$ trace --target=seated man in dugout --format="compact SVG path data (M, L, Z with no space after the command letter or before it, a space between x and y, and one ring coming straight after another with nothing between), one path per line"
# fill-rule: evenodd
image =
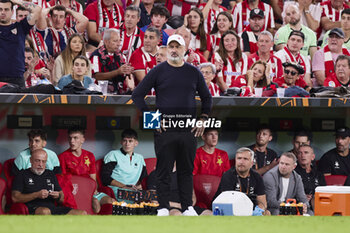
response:
M47 144L47 133L42 129L33 129L29 131L27 135L29 140L29 147L21 152L20 153L14 161L14 166L12 166L12 175L16 175L18 174L20 170L24 170L30 168L31 166L30 160L31 154L34 150L41 149L42 149L47 153L48 159L47 157L46 169L51 170L56 174L60 174L61 172L60 164L57 156L56 153L51 150L45 148Z
M263 179L257 171L253 169L254 158L255 156L254 151L246 147L242 147L237 150L235 156L235 167L233 167L223 174L218 188L213 200L215 200L222 192L227 191L236 191L240 192L245 193L254 204L254 210L253 215L271 215L270 211L267 208L267 203L264 184Z
M46 151L42 149L37 149L32 152L30 159L31 167L25 170L21 170L15 178L12 187L12 199L14 203L24 203L28 208L29 214L36 215L63 215L67 214L74 215L86 215L87 213L82 210L73 209L69 207L61 206L56 206L55 203L62 204L64 200L64 195L53 171L46 169L47 158L48 158Z
M121 137L121 143L122 147L118 150L113 150L108 153L104 158L104 162L101 169L101 178L103 185L110 187L114 192L116 198L119 189L124 189L133 190L137 191L142 189L141 184L142 179L147 176L147 172L145 162L143 156L134 152L135 147L138 145L138 137L136 131L132 129L127 129L122 132Z
M96 171L95 158L94 154L86 150L82 149L82 146L85 141L85 131L81 129L77 128L73 128L68 130L68 137L69 147L66 151L62 152L59 156L59 160L61 165L62 173L64 175L75 175L89 177L93 179L96 183ZM96 189L92 201L92 206L94 213L100 213L101 205L106 204L112 204L115 200L104 193L97 192L97 184Z

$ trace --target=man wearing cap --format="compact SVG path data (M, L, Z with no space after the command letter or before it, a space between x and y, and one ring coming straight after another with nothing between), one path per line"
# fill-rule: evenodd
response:
M277 51L281 49L286 46L289 36L292 31L299 31L303 32L305 36L304 45L300 53L306 56L310 55L311 59L317 50L317 44L316 35L314 31L307 27L301 24L301 16L300 11L296 4L288 4L285 10L286 14L290 19L289 23L279 28L275 35L275 43Z
M335 68L335 74L331 75L326 78L324 82L324 86L331 87L341 87L339 86L349 87L350 83L350 57L346 55L339 55L336 61Z
M237 3L232 10L233 26L236 29L237 33L241 33L249 24L250 11L257 8L261 9L264 11L265 21L264 25L263 30L268 30L272 32L275 27L275 25L273 11L272 7L269 5L260 0L244 0L244 1Z
M243 52L245 52L248 56L253 53L257 52L258 48L257 43L258 37L260 33L263 29L265 22L264 12L260 9L257 8L250 11L249 24L244 30L241 35L240 35L242 39L241 41L243 44Z
M263 31L259 34L257 44L258 50L254 53L251 54L248 59L248 68L250 68L256 61L260 60L265 62L270 65L270 70L268 71L270 74L270 78L273 79L281 77L283 73L283 69L281 60L278 57L274 56L272 48L273 48L273 38L272 34L268 31Z
M183 215L197 215L192 206L193 181L192 176L197 141L195 137L203 135L204 127L196 127L192 129L189 127L170 126L169 122L182 122L196 117L196 103L195 96L197 91L202 103L201 114L198 121L203 121L208 120L208 115L212 105L212 98L207 86L202 75L198 69L184 61L185 47L184 39L179 35L173 35L169 37L167 44L167 61L158 65L151 70L133 92L132 98L138 108L144 112L149 110L144 98L153 87L157 92L156 105L157 112L152 113L154 119L159 119L162 115L162 127L157 129L154 134L155 146L155 150L157 158L156 172L158 177L157 186L158 199L159 203L158 216L169 216L170 176L174 163L176 160L178 174L177 178Z
M308 92L311 89L304 80L300 78L300 75L304 74L304 70L302 66L297 63L295 63L285 62L284 64L283 62L284 72L282 77L275 80L276 83L281 87L287 88L295 86L301 87L302 88Z
M345 35L344 42L344 46L348 49L350 49L350 8L346 8L348 9L344 9L341 13L341 18L340 20L341 28L343 31ZM324 35L323 40L323 42L321 46L322 48L326 46L328 43L329 34L331 30L330 30Z
M335 73L334 64L337 58L341 54L350 55L349 49L343 48L345 34L341 28L334 28L329 32L329 36L328 43L323 49L318 50L313 58L312 63L312 70L316 78L318 85L322 86L326 78Z
M347 127L341 127L336 130L335 137L336 148L333 149L325 153L321 158L319 162L319 169L325 176L330 175L343 175L350 176L350 158L349 154L350 136L350 129Z
M292 31L289 36L288 38L287 45L282 49L275 53L275 56L281 59L282 63L288 62L292 62L297 63L301 65L305 71L304 75L299 76L310 86L312 86L311 77L311 71L310 62L308 58L301 54L301 50L304 45L305 36L303 32L299 31Z

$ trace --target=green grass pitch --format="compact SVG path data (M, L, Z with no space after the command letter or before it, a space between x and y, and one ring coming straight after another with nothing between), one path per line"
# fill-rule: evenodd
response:
M245 217L223 216L211 216L189 217L182 216L170 217L142 216L8 216L4 215L0 217L0 233L11 233L91 233L107 233L111 232L116 233L174 233L204 233L208 232L215 233L227 232L228 233L246 233L250 232L259 233L332 233L350 233L350 217L344 217L340 216L332 217L273 216L265 217Z

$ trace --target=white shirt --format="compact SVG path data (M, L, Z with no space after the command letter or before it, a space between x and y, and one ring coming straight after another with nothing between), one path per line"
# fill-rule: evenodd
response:
M282 194L279 201L282 202L284 202L287 194L289 183L289 178L286 178L282 177L282 185L283 189L282 190Z

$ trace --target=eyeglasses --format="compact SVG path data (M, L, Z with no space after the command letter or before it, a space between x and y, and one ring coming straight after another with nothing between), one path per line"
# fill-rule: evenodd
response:
M298 73L297 72L286 69L285 68L284 73L288 75L289 73L293 76L294 76Z

